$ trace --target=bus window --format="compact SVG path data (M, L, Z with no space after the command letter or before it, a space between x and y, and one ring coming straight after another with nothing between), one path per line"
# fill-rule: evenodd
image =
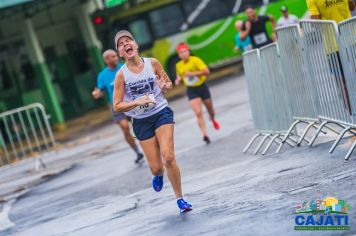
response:
M149 16L155 36L159 38L159 37L163 37L172 34L177 33L180 31L180 27L185 23L185 19L181 10L181 9L178 4L174 4L172 5L166 6L153 11L149 13Z
M189 25L191 26L195 26L210 22L218 19L223 18L231 14L232 9L228 9L227 4L222 3L222 1L220 0L200 1L202 0L186 0L183 2L183 6L187 14L187 20Z
M139 19L129 23L128 26L130 31L135 37L136 42L141 46L147 45L152 43L152 36L148 27L148 26L147 22L143 19Z

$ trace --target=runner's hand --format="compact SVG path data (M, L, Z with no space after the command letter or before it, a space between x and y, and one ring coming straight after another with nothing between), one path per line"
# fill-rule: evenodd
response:
M160 76L156 75L157 81L157 83L158 87L163 91L161 92L166 92L167 86L167 84L165 76L165 73L162 69L161 74Z
M181 80L178 76L175 80L175 85L177 85L178 86L181 82Z
M150 103L155 105L157 103L150 98L148 92L145 97L144 95L142 98L141 98L135 101L137 106L146 105L146 104L150 104Z
M100 89L96 88L92 91L92 96L96 99L98 99L103 96L103 93Z

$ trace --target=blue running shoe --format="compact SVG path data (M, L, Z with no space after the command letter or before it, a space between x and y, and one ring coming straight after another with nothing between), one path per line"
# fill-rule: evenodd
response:
M154 176L152 182L153 189L157 192L161 191L161 190L163 186L163 176Z
M190 211L193 209L191 204L190 204L187 202L182 198L181 198L177 200L177 204L180 209L181 214L182 213Z

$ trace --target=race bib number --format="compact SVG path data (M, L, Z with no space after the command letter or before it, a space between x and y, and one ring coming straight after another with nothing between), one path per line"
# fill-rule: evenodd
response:
M142 114L151 110L155 107L155 104L151 103L142 105L136 107L135 110L137 114ZM155 101L154 94L148 94L149 98L153 101ZM147 95L143 95L139 97L138 96L135 100L134 98L135 101L140 99L145 96Z
M196 76L192 76L194 77L185 77L186 84L189 86L192 86L196 84L199 80L200 79Z
M251 44L248 45L244 47L244 52L246 52L253 49Z
M262 33L258 34L254 36L254 40L257 45L260 45L266 43L268 40L267 35L265 33Z

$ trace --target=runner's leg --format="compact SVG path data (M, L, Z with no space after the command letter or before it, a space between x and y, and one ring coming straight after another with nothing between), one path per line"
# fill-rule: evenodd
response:
M160 153L159 145L156 137L155 136L151 138L146 140L140 141L141 146L143 150L151 172L153 176L163 176L164 172L164 168L162 160Z
M205 99L204 98L203 103L207 109L207 110L209 114L210 120L214 120L215 118L215 113L212 100L211 98L207 98L209 99Z
M124 135L124 137L126 141L135 152L137 156L137 158L135 162L138 163L143 157L143 156L135 142L135 141L130 131L129 124L128 120L125 118L117 122L117 123L120 127Z
M165 124L156 129L156 136L159 144L161 156L162 156L164 166L167 171L167 175L170 182L177 198L182 198L181 180L180 171L179 167L175 159L174 148L174 140L173 136L174 130L174 124Z
M199 127L203 136L207 136L207 132L205 123L203 115L202 107L202 103L201 98L195 98L189 101L191 107L195 114L197 118Z

